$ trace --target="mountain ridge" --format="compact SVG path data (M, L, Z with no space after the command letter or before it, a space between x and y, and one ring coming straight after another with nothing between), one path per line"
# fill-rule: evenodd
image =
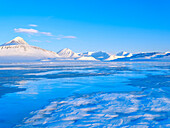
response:
M8 42L1 45L2 46L15 45L30 45L25 41L24 40L24 39L20 37L17 37L12 40Z
M70 57L74 58L81 57L79 55L68 48L65 48L56 53L61 57Z
M158 60L162 60L167 59L165 60L170 60L170 52L146 52L134 53L134 54L123 51L118 53L114 55L108 53L103 51L93 52L76 53L69 49L70 48L65 48L57 52L50 51L39 47L29 45L24 39L20 37L17 37L12 40L8 42L1 45L0 46L0 59L1 61L7 59L5 60L19 59L19 58L24 60L49 60L47 61L54 60L77 60L82 61L80 60L95 61L108 61L106 62L113 61L147 61Z

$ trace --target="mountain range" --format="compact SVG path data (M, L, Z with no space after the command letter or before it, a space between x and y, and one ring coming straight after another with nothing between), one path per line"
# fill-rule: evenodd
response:
M64 60L70 60L89 61L161 61L163 60L170 61L170 52L148 52L136 53L134 54L123 51L116 54L117 55L112 55L104 51L94 52L76 53L71 50L68 48L63 49L56 53L56 52L51 51L47 50L34 46L29 45L24 39L20 37L17 37L12 40L8 42L1 45L0 46L0 62L12 62L17 61L15 62L26 61L34 61L32 60L45 61Z

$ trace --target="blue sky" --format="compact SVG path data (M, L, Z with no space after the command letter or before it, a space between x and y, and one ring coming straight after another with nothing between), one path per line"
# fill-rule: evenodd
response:
M169 51L170 45L170 0L50 0L46 1L38 0L31 0L27 1L19 0L0 0L0 44L4 43L12 39L17 36L23 37L29 44L50 50L57 51L63 48L69 48L76 52L97 51L106 51L113 54L120 51L135 52L167 51Z

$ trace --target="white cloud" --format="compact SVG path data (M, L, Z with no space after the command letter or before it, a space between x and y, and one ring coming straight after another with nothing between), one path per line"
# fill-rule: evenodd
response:
M58 38L54 38L58 40L65 39L75 39L78 37L74 36L68 36L60 35L56 36L49 32L42 32L35 29L33 29L19 28L18 29L16 28L13 30L18 33L25 33L31 35L35 34L49 36L56 37Z
M55 39L59 40L64 39L76 39L78 37L74 36L66 36L60 35Z
M20 28L16 29L15 27L14 31L19 33L23 33L34 34L40 32L38 30L32 29L28 29Z
M40 32L40 33L45 35L48 36L54 36L49 32Z
M35 29L30 29L20 28L16 29L15 27L14 31L18 33L22 33L33 34L39 34L49 36L54 36L49 32L41 32Z
M29 26L33 27L37 27L38 25L33 24L29 24Z
M74 39L78 37L74 36L64 36L61 38L65 38Z
M46 41L34 40L29 40L32 42L40 43L41 42L45 42L50 43L52 41L46 40Z

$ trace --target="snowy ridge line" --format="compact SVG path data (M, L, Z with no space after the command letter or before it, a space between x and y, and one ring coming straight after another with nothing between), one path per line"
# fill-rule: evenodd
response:
M63 49L56 53L60 56L63 57L72 57L73 58L80 57L78 54L67 48L66 48L64 49Z
M9 45L5 46L0 46L0 49L4 49L15 48L25 48L25 52L26 50L26 49L30 47L40 50L47 52L50 52L56 54L55 52L43 49L39 47L34 46L30 46L20 45Z
M11 63L13 62L30 61L37 61L44 62L48 61L49 62L73 60L82 61L103 61L107 62L114 61L170 61L170 52L148 52L144 53L144 52L132 54L124 51L120 52L115 55L113 55L103 51L95 52L76 53L71 50L68 48L63 49L56 53L56 52L51 51L47 50L34 46L29 45L24 39L20 37L17 37L12 40L0 46L0 63L7 62Z

